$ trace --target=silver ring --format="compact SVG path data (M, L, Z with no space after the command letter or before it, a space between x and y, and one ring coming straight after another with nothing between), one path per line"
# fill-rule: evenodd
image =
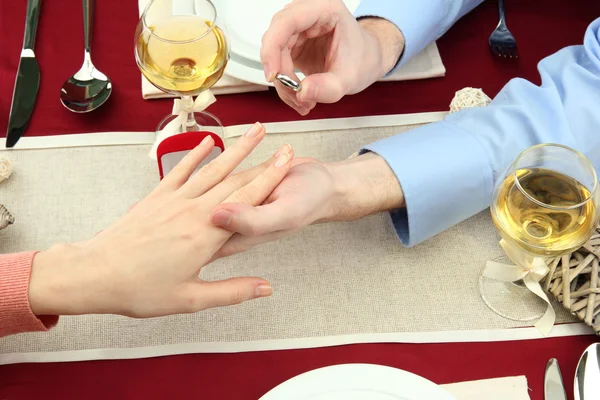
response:
M284 86L298 93L301 89L301 84L297 82L293 79L286 75L280 73L276 75L276 79Z

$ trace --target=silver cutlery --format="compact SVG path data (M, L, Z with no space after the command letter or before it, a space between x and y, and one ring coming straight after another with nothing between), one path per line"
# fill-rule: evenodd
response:
M34 48L41 4L39 0L28 0L27 7L24 40L14 89L9 118L6 141L6 148L12 148L24 134L32 114L34 107L39 87L40 77L40 71L39 66L35 57Z
M544 395L545 400L567 400L566 392L565 390L563 381L558 362L554 357L548 361L546 368L544 380Z
M584 352L580 359L576 369L574 384L574 400L596 400L600 399L600 343L596 343L589 346Z
M104 74L95 68L91 59L91 46L95 0L83 0L84 36L85 45L84 60L81 69L65 82L62 87L60 93L60 98L63 105L71 111L78 113L83 113L92 111L104 104L109 97L112 91L112 84L109 78Z
M500 18L498 25L489 38L489 47L493 54L500 57L509 58L518 58L517 47L516 41L514 37L508 29L506 25L504 4L504 0L498 0L498 3Z

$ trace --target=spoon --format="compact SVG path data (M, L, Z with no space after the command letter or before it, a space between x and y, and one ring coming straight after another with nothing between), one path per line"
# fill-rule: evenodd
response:
M589 346L584 352L580 359L576 369L574 385L574 400L596 400L600 399L600 343L596 343Z
M93 19L93 13L95 5L95 0L83 0L84 28L84 36L85 46L84 61L80 70L63 84L60 95L61 101L64 106L71 111L78 113L83 113L92 111L104 104L109 97L112 91L112 85L110 79L100 71L96 69L91 60L91 42Z

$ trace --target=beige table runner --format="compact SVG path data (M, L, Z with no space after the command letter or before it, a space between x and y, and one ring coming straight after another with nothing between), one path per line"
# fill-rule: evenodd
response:
M509 329L533 324L507 320L488 310L478 294L478 276L486 261L501 254L488 212L484 212L412 249L405 249L397 240L386 213L353 222L313 226L292 237L255 248L250 252L218 261L204 270L205 279L217 279L238 275L258 275L270 280L275 288L275 296L233 307L209 310L197 314L138 320L115 316L62 317L58 327L49 333L26 334L0 339L0 363L103 358L131 358L205 351L223 352L324 346L360 342L401 341L410 342L507 340L540 337L536 329ZM0 253L45 248L56 242L77 240L89 237L107 226L152 189L158 181L156 166L147 156L149 145L128 145L4 151L0 153L14 161L14 175L0 186L0 199L16 217L16 224L0 232ZM335 129L335 122L329 121L328 129L300 132L289 132L289 126L308 127L302 124L287 124L285 129L273 129L246 164L256 164L270 155L282 144L290 142L298 156L311 156L327 161L344 159L365 144L409 129L414 126L380 126L375 128ZM554 328L554 335L582 334L589 333L586 327L576 324ZM561 307L557 307L558 323L574 321Z

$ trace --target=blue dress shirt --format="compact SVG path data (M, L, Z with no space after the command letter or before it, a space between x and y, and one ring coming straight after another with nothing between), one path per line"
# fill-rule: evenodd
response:
M371 16L387 19L395 24L401 31L405 40L405 48L401 59L397 67L402 65L411 58L422 51L426 46L440 37L460 18L484 1L482 0L362 0L354 14L358 18Z
M538 66L542 81L541 87L519 78L511 80L487 107L466 109L449 115L443 120L368 145L361 152L374 152L384 158L397 177L405 196L406 208L391 213L393 223L402 242L408 247L421 242L487 208L490 204L494 184L520 152L533 145L541 143L558 143L574 148L588 157L596 169L600 171L600 17L587 28L583 45L567 47L541 61ZM480 2L474 1L456 1L364 0L356 15L383 17L397 24L407 38L404 59L415 54L440 35L458 18Z

